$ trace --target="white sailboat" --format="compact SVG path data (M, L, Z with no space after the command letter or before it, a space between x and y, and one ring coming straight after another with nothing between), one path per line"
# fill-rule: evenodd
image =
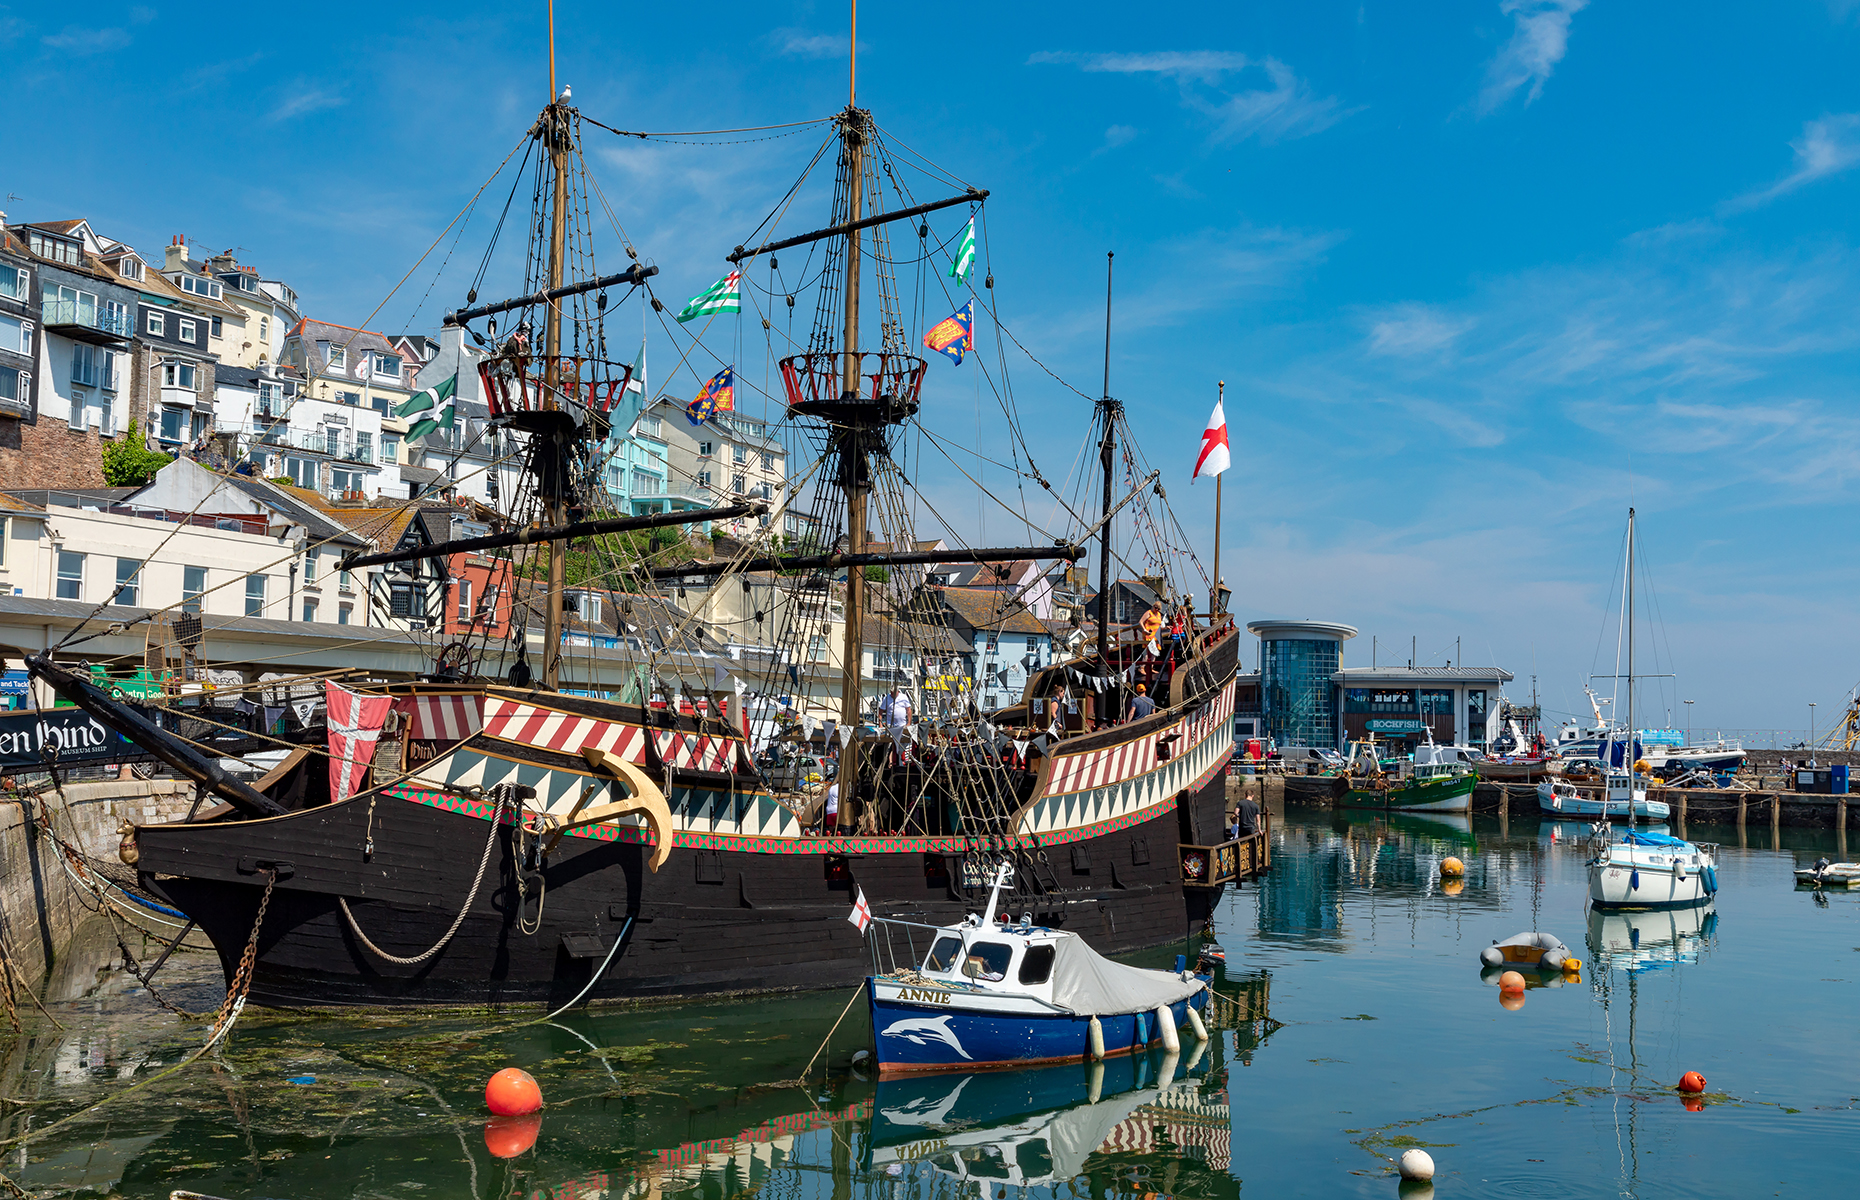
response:
M1717 893L1716 846L1690 842L1663 833L1631 830L1617 837L1605 817L1595 825L1595 853L1587 867L1591 903L1597 909L1645 909L1684 907L1705 904ZM1627 616L1626 730L1634 730L1634 551L1635 511L1630 507L1628 517L1625 600ZM1636 760L1637 744L1630 738L1622 769L1607 768L1607 797L1612 805L1618 794L1625 809L1632 814L1635 805L1647 803L1645 787Z

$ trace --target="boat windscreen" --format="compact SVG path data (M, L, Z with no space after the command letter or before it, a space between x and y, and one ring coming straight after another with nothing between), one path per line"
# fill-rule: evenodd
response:
M971 945L968 962L964 965L963 973L988 981L1005 980L1012 957L1012 947L1004 943L980 942ZM974 969L971 973L971 963Z
M946 972L952 969L961 954L962 940L955 936L942 936L935 942L925 962L923 970L927 972Z

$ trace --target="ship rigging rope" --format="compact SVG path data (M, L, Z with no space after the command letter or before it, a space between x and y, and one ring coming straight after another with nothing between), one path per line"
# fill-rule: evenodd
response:
M581 120L615 135L643 140L665 138L718 136L728 134L749 133L783 129L796 130L833 122L837 117L831 116L811 119L806 121L729 129L689 131L655 132L640 132L619 130L585 114L577 112Z
M408 966L417 965L433 957L445 947L461 927L480 889L495 845L510 792L506 784L494 789L495 808L489 820L489 829L483 853L472 886L451 926L435 944L419 955L408 957L394 955L381 949L361 929L350 910L346 896L338 896L338 904L349 928L366 948L378 957L388 962Z

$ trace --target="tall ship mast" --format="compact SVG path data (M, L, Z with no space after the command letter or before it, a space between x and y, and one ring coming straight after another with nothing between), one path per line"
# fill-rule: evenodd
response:
M914 170L852 93L811 163L836 163L825 225L780 236L791 198L810 195L807 172L727 259L731 274L662 327L686 363L715 358L712 314L769 304L760 326L789 469L778 491L680 511L617 513L599 483L634 367L608 348L607 320L630 300L664 315L648 266L612 220L630 265L615 275L595 269L592 209L609 209L582 163L584 119L551 77L551 99L530 130L531 214L513 299L479 303L486 267L447 322L481 350L474 365L495 428L527 482L497 533L347 558L350 569L472 552L507 556L530 620L433 648L435 671L417 682L347 682L347 692L396 713L400 755L354 777L339 751L305 743L264 779L245 784L172 729L174 715L111 699L44 654L29 664L40 679L147 747L222 803L135 833L141 887L200 924L233 977L262 910L250 997L277 1006L549 1003L844 986L865 973L861 932L842 918L860 894L877 913L937 926L959 920L1010 867L1005 908L1081 934L1103 953L1170 942L1207 920L1225 884L1264 865L1265 837L1225 838L1224 797L1239 637L1225 612L1195 613L1194 559L1110 392L1109 291L1104 395L1092 408L1100 471L1067 497L1039 472L1003 374L997 432L1024 477L1054 494L1057 528L1025 519L1025 545L966 545L920 487L929 441L960 476L960 447L922 420L926 397L944 394L921 347L982 370L975 330L1002 320L978 225L988 192L969 185L925 201L911 191L923 177L948 190L948 171ZM1081 614L1041 618L1037 596L1097 541L1099 585L1093 650ZM634 534L743 521L734 551L707 557L641 547ZM613 602L613 645L595 648L564 599L597 588ZM687 409L694 426L730 420L720 401L750 373L726 364ZM717 615L724 596L758 596L738 618ZM797 296L812 299L812 328L794 329ZM1016 663L999 645L1012 627L1027 649ZM749 625L769 631L752 645L725 636ZM791 275L779 263L789 250L806 261ZM1155 708L1128 705L1141 683ZM819 649L837 632L839 663ZM939 536L918 537L926 513Z

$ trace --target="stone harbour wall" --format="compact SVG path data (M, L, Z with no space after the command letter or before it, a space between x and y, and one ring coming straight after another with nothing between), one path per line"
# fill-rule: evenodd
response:
M49 973L81 923L95 909L96 901L70 879L55 843L46 834L41 824L47 815L60 836L80 847L86 855L116 861L120 823L126 819L139 825L183 818L194 802L194 786L186 781L125 779L66 785L62 803L55 789L40 796L0 795L0 943L24 976L35 984Z

